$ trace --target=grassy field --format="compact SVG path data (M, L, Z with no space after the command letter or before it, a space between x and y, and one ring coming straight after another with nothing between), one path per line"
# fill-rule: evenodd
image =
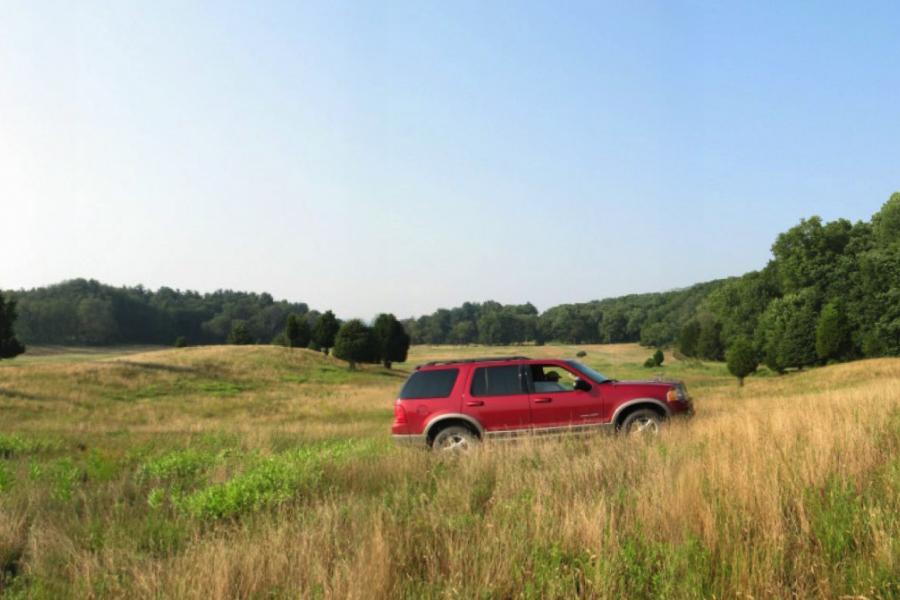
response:
M505 598L522 597L675 598L900 597L900 359L869 360L786 375L753 377L739 390L721 364L668 361L653 371L640 367L650 352L633 345L523 348L415 347L410 361L500 353L571 357L585 349L584 362L617 379L655 375L683 378L696 399L697 417L649 442L601 436L490 445L461 458L393 447L389 434L393 399L410 367L348 371L343 363L312 352L272 347L212 347L132 353L54 353L0 363L0 591L4 598L128 597L149 598Z

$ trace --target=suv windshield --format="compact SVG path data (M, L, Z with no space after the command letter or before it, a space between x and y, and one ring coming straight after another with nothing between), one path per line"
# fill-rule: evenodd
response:
M566 363L590 378L592 380L597 383L603 383L609 379L599 372L576 361L567 360Z

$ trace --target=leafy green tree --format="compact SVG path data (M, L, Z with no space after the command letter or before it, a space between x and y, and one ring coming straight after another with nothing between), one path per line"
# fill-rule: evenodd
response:
M188 346L189 345L188 340L185 336L178 336L174 342L174 346L177 348L183 348Z
M14 332L13 325L17 318L16 301L11 298L7 301L1 293L0 296L0 359L11 359L25 352L25 346L19 342Z
M474 343L477 339L477 329L475 324L470 321L460 321L453 326L448 336L448 342L462 345Z
M759 318L772 300L780 296L777 273L774 263L763 270L748 273L739 278L729 280L711 291L703 304L704 309L709 311L715 320L721 324L720 338L725 342L740 336L753 337Z
M402 325L393 314L386 314L382 313L376 318L373 327L379 358L387 369L391 368L393 362L405 362L410 344L410 338Z
M681 353L688 357L698 357L698 352L697 347L699 339L701 327L699 322L695 319L690 319L682 328L679 335L678 344Z
M335 338L341 326L339 322L332 311L328 310L318 318L312 332L312 339L318 348L327 354L330 348L334 347L335 343Z
M819 358L824 361L843 358L848 354L850 340L847 322L840 308L836 302L832 302L825 305L820 313L816 329L816 351Z
M729 346L725 355L727 367L730 373L738 378L739 386L744 386L744 378L756 371L758 367L758 359L755 347L749 339L743 336L740 336L733 340Z
M256 340L254 338L251 334L247 325L244 321L236 321L231 330L228 337L228 343L234 345L249 345L254 344Z
M850 222L843 219L823 225L819 217L815 216L808 219L801 220L800 224L779 235L772 248L781 288L786 293L793 293L805 290L812 290L816 299L820 301L826 296L833 285L838 284L835 267L851 239L852 227Z
M697 340L696 351L697 357L707 360L721 360L724 356L724 350L721 338L721 324L709 315L701 315L699 320L700 328Z
M813 292L810 290L803 293L795 293L773 301L762 316L758 328L758 343L762 351L764 362L772 369L780 373L789 368L802 368L816 363L816 333L817 313L813 296Z
M299 316L292 312L288 317L284 332L284 337L287 342L288 347L293 348L297 347L302 348L306 347L309 343L311 339L311 329L308 322L305 317Z
M350 369L355 369L357 364L361 362L378 362L379 356L378 343L372 329L358 319L351 319L341 325L334 342L334 356L348 362Z
M900 244L900 192L895 192L876 214L872 218L873 229L878 244L883 247Z

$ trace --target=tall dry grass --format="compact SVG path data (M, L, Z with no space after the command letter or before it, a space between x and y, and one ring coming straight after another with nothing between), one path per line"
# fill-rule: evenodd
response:
M836 366L782 377L751 379L744 389L700 366L696 375L708 383L697 399L698 416L691 423L671 425L660 438L647 442L602 436L488 445L465 457L445 457L390 447L369 423L355 430L362 449L324 461L314 488L300 488L290 499L216 520L197 518L171 502L150 506L153 484L137 476L151 458L187 448L208 448L217 457L201 480L180 485L202 488L232 481L252 470L255 460L350 431L328 421L334 415L320 405L344 401L381 428L388 423L375 410L390 402L393 387L369 373L323 400L313 388L257 389L236 396L243 409L219 417L214 428L191 429L191 410L184 409L155 435L139 425L127 436L95 422L97 440L78 451L71 437L15 451L6 461L14 486L0 497L0 555L12 566L4 580L7 593L42 597L315 598L595 597L600 598L835 598L843 595L888 598L900 596L900 361L887 359ZM71 459L84 473L65 498L66 456L95 451L115 468L91 467L91 457ZM310 394L293 400L308 409L289 408L277 398L292 391ZM286 421L301 414L307 419L303 427ZM680 366L680 372L691 386L691 367ZM205 435L217 427L222 435L214 440ZM31 476L35 464L44 466L41 475ZM103 415L115 412L105 405L97 409ZM194 401L214 403L200 393ZM47 421L62 427L58 416Z

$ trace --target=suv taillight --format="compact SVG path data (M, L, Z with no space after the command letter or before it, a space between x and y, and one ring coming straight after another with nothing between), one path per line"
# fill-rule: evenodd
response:
M394 418L395 424L405 424L407 423L405 411L398 401L394 406Z

